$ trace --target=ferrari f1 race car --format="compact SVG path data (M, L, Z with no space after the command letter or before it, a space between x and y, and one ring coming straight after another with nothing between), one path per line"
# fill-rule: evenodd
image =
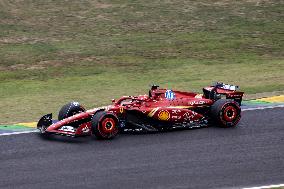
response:
M215 83L214 85L203 88L203 94L199 94L191 92L185 92L173 90L161 89L157 85L153 85L149 91L149 95L129 96L124 96L117 100L112 100L112 104L108 106L100 107L87 110L77 102L72 102L63 106L59 112L58 116L58 120L52 120L52 114L44 115L38 122L37 127L42 135L56 134L74 137L80 136L93 135L99 139L110 139L115 137L120 132L134 131L135 132L150 132L190 128L207 126L213 124L223 127L233 127L237 125L241 117L241 110L240 106L242 101L243 92L238 91L238 86L224 84L222 83Z

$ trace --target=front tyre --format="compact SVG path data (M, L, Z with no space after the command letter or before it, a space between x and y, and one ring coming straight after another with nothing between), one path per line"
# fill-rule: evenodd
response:
M92 119L92 134L93 134L99 139L111 139L115 137L118 133L119 131L118 122L119 122L117 117L113 114L104 111L100 111L95 114Z
M77 102L71 102L63 106L60 110L58 115L58 119L59 121L64 119L66 118L74 115L85 111L85 108L82 106Z
M211 115L213 120L221 127L233 127L237 125L241 117L241 109L237 102L232 101L234 100L223 99L219 99L212 105L211 110Z

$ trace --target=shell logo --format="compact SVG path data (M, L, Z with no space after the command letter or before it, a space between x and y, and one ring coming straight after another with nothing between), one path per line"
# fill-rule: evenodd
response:
M164 110L163 110L159 112L158 117L160 120L164 121L169 120L170 116L170 113L168 111Z
M203 98L203 94L197 94L195 97L195 98L202 99Z

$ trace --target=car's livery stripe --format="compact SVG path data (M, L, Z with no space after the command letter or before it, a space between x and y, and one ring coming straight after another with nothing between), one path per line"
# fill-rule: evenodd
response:
M187 109L192 107L194 106L170 106L167 108L174 108L183 109Z
M160 107L158 107L153 109L149 112L148 116L150 117L153 117L156 112L157 112Z

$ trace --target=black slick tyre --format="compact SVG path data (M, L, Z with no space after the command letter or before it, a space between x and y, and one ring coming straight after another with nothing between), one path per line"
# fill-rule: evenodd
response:
M92 124L91 128L92 130L92 134L96 136L96 138L101 139L111 139L118 135L119 130L118 123L119 122L117 117L113 114L104 111L100 111L95 114L92 119Z
M58 116L58 120L62 120L66 118L74 115L85 111L85 108L82 106L77 102L71 102L63 106L62 107L59 112Z
M237 102L227 99L220 99L215 102L214 103L211 108L211 116L214 121L218 126L223 127L235 127L238 123L241 117L241 109Z

